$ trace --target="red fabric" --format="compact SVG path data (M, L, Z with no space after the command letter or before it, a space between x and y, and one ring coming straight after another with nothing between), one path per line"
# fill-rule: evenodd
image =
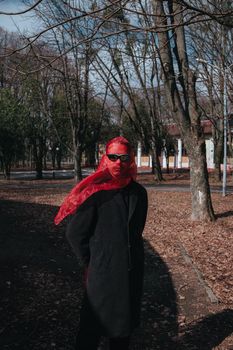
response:
M134 157L134 154L127 139L123 137L116 137L108 142L106 146L106 153L101 159L100 163L96 171L83 180L74 187L65 199L58 212L53 222L57 225L67 216L74 213L81 204L88 198L93 194L99 191L104 190L108 190L119 189L124 187L128 185L131 181L136 179L137 169ZM111 167L116 166L116 163L109 160L106 154L108 154L108 150L112 148L113 145L125 145L130 155L130 161L124 164L124 171L121 175L116 177L112 175ZM117 150L117 146L114 146L114 149Z

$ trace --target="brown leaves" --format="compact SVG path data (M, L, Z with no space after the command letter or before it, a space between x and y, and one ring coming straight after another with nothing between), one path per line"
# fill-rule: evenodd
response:
M193 262L202 273L206 281L221 302L227 304L232 303L233 293L233 276L232 272L233 268L233 215L230 214L233 206L233 196L222 197L221 193L216 193L212 194L213 204L218 217L216 223L208 223L192 222L190 218L191 211L190 194L185 192L162 192L156 191L156 188L148 188L150 206L148 218L145 230L145 237L149 239L154 248L160 253L163 258L171 258L179 255L175 244L180 241L190 256Z
M233 303L233 278L232 274L233 264L233 194L223 198L220 192L212 195L214 208L218 216L218 220L214 223L191 222L191 205L190 192L165 192L157 191L159 184L154 187L148 187L149 201L149 211L144 236L148 243L145 247L147 257L158 255L147 268L146 275L149 267L155 272L147 278L157 276L158 284L163 295L170 279L175 289L174 301L178 308L178 314L164 306L159 309L159 304L153 303L153 297L158 291L152 285L154 281L148 280L148 292L143 295L142 312L147 315L146 322L146 328L154 330L150 334L156 339L161 332L161 328L169 331L168 320L177 324L179 328L179 335L186 332L198 319L222 309L232 307ZM56 324L56 329L63 335L64 321L60 323L61 314L67 320L71 319L75 329L77 314L72 305L80 305L82 291L80 275L72 268L76 268L75 259L71 265L72 254L64 237L64 226L54 227L53 220L55 212L69 190L74 185L73 181L54 181L26 182L20 183L12 181L1 184L1 197L6 200L11 200L15 202L14 206L9 205L9 218L14 217L14 224L9 220L5 226L5 232L9 232L11 242L17 242L16 248L16 257L26 253L27 259L17 266L16 275L20 277L17 286L17 293L15 293L16 283L12 275L8 276L10 269L5 273L4 286L6 292L3 301L9 304L8 293L13 293L17 296L16 305L21 306L20 300L22 300L26 290L28 294L20 316L25 322L26 327L29 316L44 322L51 323L51 330ZM191 260L193 265L199 270L207 284L220 301L221 305L212 305L209 300L203 287L198 282L196 272L181 254L180 245L184 248ZM40 349L46 348L46 342L52 348L62 348L57 345L57 339L49 336L46 328L40 341ZM187 184L189 180L176 178L171 174L166 184L172 183ZM142 175L137 178L142 183L153 184L152 177L148 175ZM222 350L229 349L230 338L218 347ZM158 276L157 272L163 261L166 268ZM159 312L161 319L156 319L154 315ZM13 249L14 244L9 244L8 249ZM9 322L13 321L8 310ZM69 326L64 332L73 331ZM32 333L37 327L36 323L32 328ZM41 320L38 316L40 312L43 316ZM0 334L4 329L0 327Z

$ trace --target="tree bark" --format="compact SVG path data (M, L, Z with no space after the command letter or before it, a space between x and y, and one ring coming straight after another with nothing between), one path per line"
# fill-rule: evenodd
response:
M82 180L83 179L82 172L81 164L82 158L82 153L81 151L77 146L76 151L74 158L74 177L77 182Z
M81 146L78 141L76 135L76 131L77 131L75 126L73 126L72 129L72 136L74 156L74 177L77 182L82 180L82 172L81 165L82 157Z
M190 185L192 200L192 220L211 221L215 220L215 217L212 205L210 191L206 159L205 141L204 138L201 142L193 137L189 145L188 153L190 162Z
M10 180L11 170L11 161L9 162L5 162L4 167L4 171L6 180Z
M41 137L36 138L38 139L33 140L33 150L35 165L36 175L36 179L43 179L43 147L44 149L43 138Z
M218 136L215 136L214 141L214 146L215 144L214 151L215 151L214 156L215 168L214 173L214 177L216 181L221 181L221 165L223 158L223 129L220 131L218 131ZM224 123L221 120L222 124Z
M162 172L161 167L160 161L156 147L157 146L153 146L151 147L152 161L152 174L154 174L154 179L159 182L163 180Z

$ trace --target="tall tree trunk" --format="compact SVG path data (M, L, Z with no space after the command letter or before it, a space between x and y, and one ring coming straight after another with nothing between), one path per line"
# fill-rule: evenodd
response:
M233 142L232 138L232 134L231 127L229 122L229 118L227 124L228 136L227 134L228 141L228 145L229 157L232 158L233 158L233 153L232 140Z
M85 154L87 162L87 165L94 168L95 167L96 157L96 144L94 143L86 150Z
M59 149L56 154L57 168L59 170L61 170L61 165L62 155L62 151Z
M221 164L223 160L223 156L224 136L224 122L222 117L221 116L217 122L217 127L215 131L214 129L214 139L215 151L214 155L215 167L214 176L217 181L221 181ZM221 110L221 115L224 116L224 81L225 77L221 74L220 73L219 82L220 90ZM211 111L213 116L214 114L214 107L213 105L213 110ZM222 61L224 61L224 57L222 57Z
M169 152L166 151L166 173L169 174L170 173L169 162Z
M205 140L203 138L202 142L194 136L191 141L187 150L188 152L190 163L190 182L192 198L192 220L213 221L215 218L211 200L209 183L208 178L208 174L206 160Z
M42 159L38 158L37 159L35 163L36 163L36 170L35 168L36 172L36 179L41 180L39 179L43 179L43 174L42 170L43 168L42 163Z
M214 142L215 147L214 148L214 162L215 164L214 177L216 181L221 181L221 165L223 158L223 128L220 129L222 130L218 130L218 136L215 137ZM223 125L223 121L219 121L222 123Z
M82 158L82 153L79 148L76 148L76 152L74 158L74 177L77 182L82 180L83 179L82 172L81 164Z
M152 146L151 152L152 154L152 174L154 174L154 176L155 180L160 182L161 181L163 180L162 172L159 158L158 153L156 147L157 146Z
M5 177L7 180L10 180L11 170L11 161L6 161L4 165L4 169Z
M55 169L56 165L56 153L55 152L57 151L53 150L52 151L52 156L51 154L52 160L52 168Z
M223 119L222 119L217 116L216 115L216 120L214 124L212 126L212 134L214 145L214 162L215 166L214 171L214 177L216 181L221 181L221 164L223 157ZM216 113L216 102L214 98L214 93L213 89L214 83L212 73L211 74L209 79L209 83L207 86L210 102L210 113L213 117ZM223 80L221 76L220 77L220 81L219 79L221 90L222 92L224 88ZM204 64L204 68L206 72L207 75L208 73L208 69L207 69ZM221 100L223 101L223 93L221 93ZM224 115L224 111L222 106L222 115Z
M78 139L76 132L77 131L76 126L72 125L72 137L73 145L74 163L74 177L76 181L79 181L83 179L81 165L82 159L82 153L81 144Z
M43 141L42 137L38 137L37 139L33 140L33 150L35 165L36 175L36 179L42 179L43 177L43 171L42 173L43 167Z

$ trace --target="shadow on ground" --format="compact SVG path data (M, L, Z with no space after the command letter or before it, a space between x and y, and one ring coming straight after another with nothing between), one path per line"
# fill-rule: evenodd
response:
M233 216L233 211L228 211L226 212L220 213L216 215L216 218L221 218Z
M73 254L64 237L65 223L58 228L54 226L52 220L58 208L45 205L8 201L0 201L0 208L0 263L1 279L0 283L1 291L0 308L2 317L0 319L0 345L3 350L53 350L72 350L78 323L78 318L83 292L81 271ZM172 350L176 349L189 350L195 349L208 350L221 343L233 330L233 310L226 310L217 314L210 315L196 323L189 325L178 337L177 308L176 294L168 267L155 250L150 246L149 242L145 242L146 259L145 270L145 285L142 303L142 327L135 332L132 341L132 349L151 350L159 349L164 350L168 349Z

